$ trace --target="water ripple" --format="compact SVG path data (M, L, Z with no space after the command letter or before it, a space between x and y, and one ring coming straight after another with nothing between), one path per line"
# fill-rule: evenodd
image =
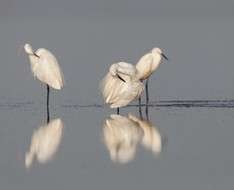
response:
M214 108L234 108L234 100L163 100L161 101L157 101L151 102L147 105L150 107L172 107L189 108L195 107ZM85 105L79 104L74 105L62 105L62 107L69 108L101 108L105 106L102 104L89 104ZM127 106L125 107L139 107L139 104L131 104ZM146 104L141 104L141 106L146 106Z
M148 104L148 107L158 107L158 108L162 107L169 108L202 108L234 108L234 100L232 99L229 100L226 99L222 100L169 100L153 101ZM43 106L43 103L37 104L34 102L27 101L25 102L14 102L0 103L0 110L11 109L33 109L37 107ZM97 103L89 104L74 104L76 103L70 104L68 104L64 103L66 104L56 105L51 105L51 107L55 108L55 109L60 107L69 109L92 108L101 108L108 107L108 105L101 104ZM139 104L131 104L127 106L125 107L139 107ZM146 106L146 104L141 104L142 107Z

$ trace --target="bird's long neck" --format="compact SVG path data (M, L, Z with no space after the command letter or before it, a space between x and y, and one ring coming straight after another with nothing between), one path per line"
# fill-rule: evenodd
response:
M30 47L30 48L26 50L28 51L26 51L29 56L36 56L34 57L40 58L32 48Z
M159 54L153 54L153 62L151 68L152 72L154 72L159 66L161 62L162 56Z
M136 68L138 73L137 76L138 79L140 80L144 80L148 78L159 66L161 62L161 56L158 54L154 55L153 54L153 58L152 61L144 62L143 60L141 63L141 61L136 64Z

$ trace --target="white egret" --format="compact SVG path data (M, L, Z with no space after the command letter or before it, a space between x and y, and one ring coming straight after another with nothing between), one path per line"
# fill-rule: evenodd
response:
M143 84L139 79L139 73L136 68L136 67L128 63L124 62L120 62L118 63L112 64L107 74L104 78L101 83L101 89L102 93L105 103L110 104L111 109L112 108L117 108L117 112L119 113L119 107L122 107L127 105L133 100L139 97L144 89Z
M106 118L106 120L103 127L103 132L104 142L106 146L109 151L112 161L122 163L126 163L133 159L135 156L137 145L140 141L142 137L143 133L143 130L139 127L138 123L133 121L126 117L119 115L112 114L107 120Z
M34 52L30 44L25 44L24 48L26 53L27 53L30 61L31 66L31 70L35 78L39 80L43 83L47 85L47 112L49 108L49 95L50 87L55 88L53 89L60 90L64 85L64 79L62 71L58 63L56 58L49 50L42 48L39 49L35 51Z
M165 58L167 61L168 59L165 55L160 48L153 48L150 52L146 54L142 57L140 59L136 65L136 69L138 70L140 74L139 73L139 78L141 81L146 80L145 88L146 94L146 103L147 105L149 101L148 84L149 78L154 71L159 67L160 63L162 63L162 58ZM141 103L141 99L139 97L139 103Z
M40 127L35 131L34 132L31 139L31 145L29 151L26 153L25 158L25 164L26 168L30 167L35 157L37 159L39 163L45 163L52 159L55 154L57 151L61 141L64 126L62 120L58 118L51 121L45 125Z

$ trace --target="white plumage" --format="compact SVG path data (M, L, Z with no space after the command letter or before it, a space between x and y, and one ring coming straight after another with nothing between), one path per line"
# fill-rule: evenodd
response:
M55 89L60 90L64 85L64 79L63 74L55 56L48 50L43 48L41 48L34 52L30 44L25 44L24 48L26 53L28 54L31 66L31 70L33 74L37 79Z
M144 90L142 81L149 78L152 73L157 69L160 64L163 57L167 59L165 55L163 54L161 49L157 48L153 48L151 52L148 53L141 58L136 65L128 64L130 63L121 62L110 65L109 71L104 78L101 83L101 89L102 93L105 103L110 104L110 108L115 108L122 107L128 105L132 101L140 96L143 90Z
M122 107L127 105L132 101L140 96L143 90L144 89L143 84L139 79L138 77L138 73L136 69L133 65L123 62L118 63L114 64L110 67L109 71L102 81L101 84L101 89L102 93L105 103L110 104L110 108L115 108Z
M136 68L139 72L140 74L139 78L142 80L144 80L150 77L153 72L158 68L161 62L162 56L166 57L165 56L162 52L162 50L158 48L155 48L151 50L152 51L148 53L141 57L137 64L136 63Z

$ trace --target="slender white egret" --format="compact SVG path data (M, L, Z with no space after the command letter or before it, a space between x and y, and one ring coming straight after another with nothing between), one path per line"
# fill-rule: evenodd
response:
M148 84L149 78L155 70L159 67L160 63L162 63L162 58L168 60L168 59L160 48L153 48L150 52L146 54L142 57L140 59L136 65L136 69L138 70L140 74L139 78L141 81L146 80L145 86L146 96L146 103L147 105L149 101ZM141 103L141 99L139 97L139 103Z
M62 121L59 117L42 126L33 133L31 140L31 145L29 151L26 153L25 158L25 165L27 169L31 166L34 159L35 158L37 159L39 163L45 163L52 159L55 154L57 151L61 141L64 126Z
M47 109L49 109L49 95L50 87L55 88L53 89L60 90L64 85L64 79L62 71L58 63L56 58L49 50L42 48L39 49L35 51L34 52L30 44L25 44L24 48L29 58L31 66L31 70L35 78L39 80L43 83L47 85Z

